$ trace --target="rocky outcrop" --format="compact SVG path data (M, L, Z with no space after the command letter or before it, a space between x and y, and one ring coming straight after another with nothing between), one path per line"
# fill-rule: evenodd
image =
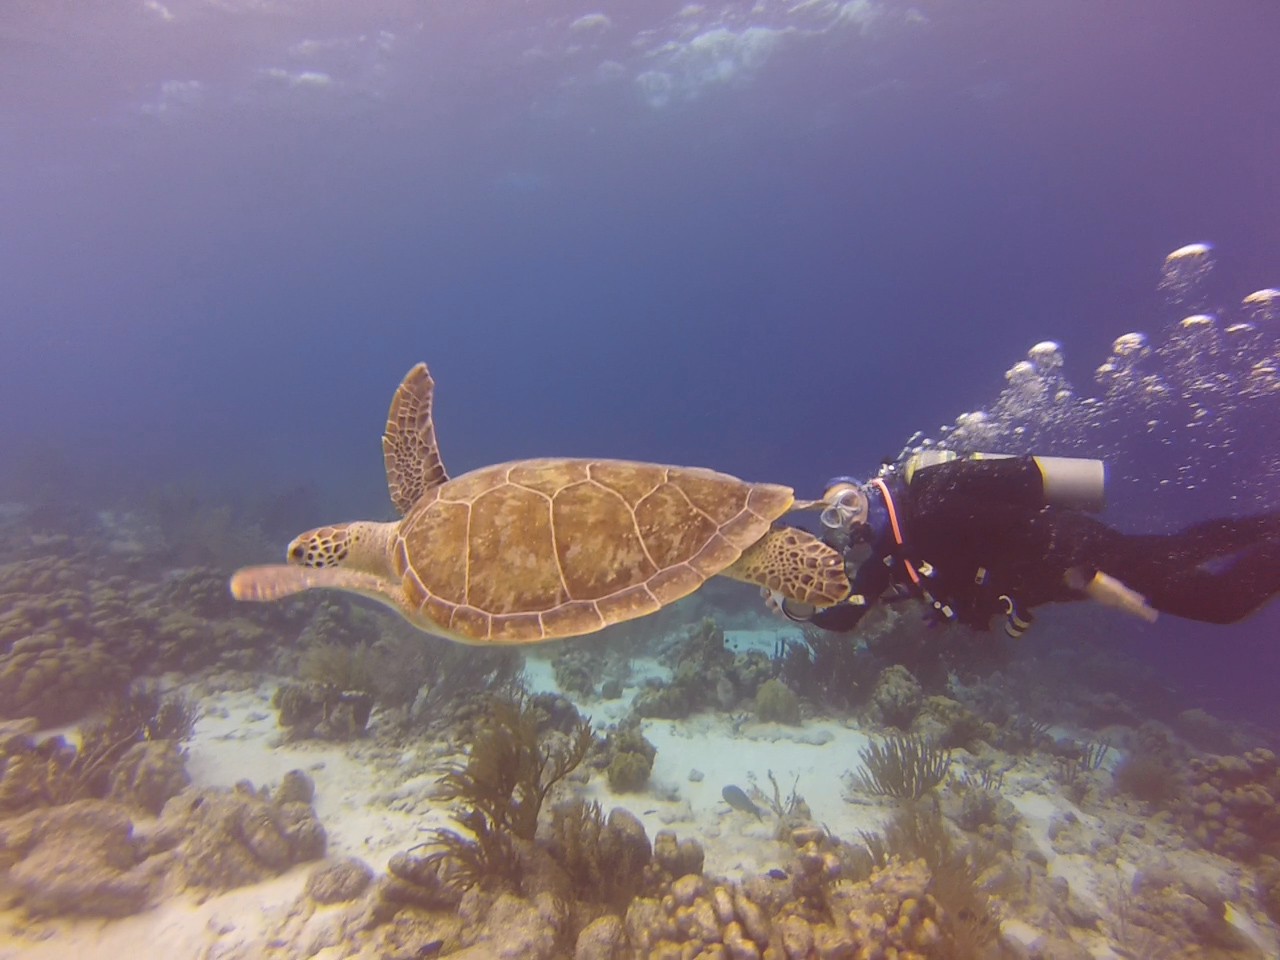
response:
M138 751L129 776L120 775L118 795L129 798L129 805L111 800L88 799L49 808L40 808L0 822L0 871L5 877L9 902L37 915L83 914L108 917L124 916L144 909L169 890L193 888L199 893L219 891L267 879L296 864L323 856L326 837L309 804L296 799L279 800L246 784L231 790L189 788L166 800L159 819L133 819L174 785L164 757L167 750ZM350 899L369 883L367 868L361 885L357 869L348 863L341 878L317 879L317 891Z
M51 809L37 810L0 824L0 863L9 863L8 880L15 901L36 915L83 914L118 918L144 909L159 892L166 871L172 864L172 856L150 857L134 833L128 810L119 804L97 800L86 800Z
M185 752L180 745L170 740L154 740L134 744L110 770L108 799L158 815L167 801L185 789L191 780L185 769Z
M175 846L178 850L179 886L219 891L265 880L294 865L324 856L326 833L307 802L275 801L268 794L255 792L250 784L242 783L229 791L215 788L190 789L169 800L164 806L154 841L158 847Z

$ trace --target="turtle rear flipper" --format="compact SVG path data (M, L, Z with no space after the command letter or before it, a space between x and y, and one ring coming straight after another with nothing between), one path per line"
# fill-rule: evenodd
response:
M410 370L394 393L382 442L390 498L401 516L405 515L426 491L449 480L439 455L432 414L434 383L425 364L420 362Z
M764 586L781 594L788 599L816 607L830 606L841 601L848 595L850 588L841 554L805 530L785 526L773 528L754 544L746 549L736 562L720 573L724 576Z
M229 583L230 591L236 600L269 602L311 589L337 589L358 593L400 609L403 607L403 592L396 589L385 580L372 574L341 568L314 568L276 564L243 568L232 576Z

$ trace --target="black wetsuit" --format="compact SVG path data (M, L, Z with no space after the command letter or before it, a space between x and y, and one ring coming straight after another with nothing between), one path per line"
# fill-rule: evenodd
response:
M909 484L892 473L885 478L903 542L898 545L882 494L870 487L872 552L851 577L851 600L817 612L811 622L827 630L850 631L871 606L896 594L924 599L937 619L959 621L977 629L989 629L994 615L1006 615L1012 605L1016 617L1043 603L1086 599L1086 594L1067 585L1064 574L1075 567L1087 582L1100 570L1141 594L1157 610L1185 618L1215 623L1232 623L1257 610L1280 590L1280 514L1205 521L1170 535L1126 535L1079 511L1044 505L1043 477L1031 456L998 460L959 460L919 469ZM911 577L908 564L916 570L918 583Z

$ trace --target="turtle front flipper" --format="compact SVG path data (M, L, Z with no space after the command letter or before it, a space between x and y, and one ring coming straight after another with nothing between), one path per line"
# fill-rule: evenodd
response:
M403 612L404 603L403 592L382 578L372 574L341 568L313 568L290 565L259 565L240 569L231 578L229 584L231 595L239 601L267 602L277 600L311 589L336 589L358 593L389 605Z
M425 492L449 479L439 455L432 414L434 383L425 364L420 362L411 369L395 392L390 408L382 442L390 497L399 513L405 515Z
M838 603L848 595L850 588L841 554L808 532L793 527L775 527L745 551L737 561L720 574L733 579L757 584L779 593L788 599L820 608Z

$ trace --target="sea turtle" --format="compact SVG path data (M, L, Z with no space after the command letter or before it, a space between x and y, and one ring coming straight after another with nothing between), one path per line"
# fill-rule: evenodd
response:
M759 584L793 600L824 607L842 600L850 590L840 554L803 530L771 526L781 515L798 506L789 487L744 481L711 470L615 460L555 458L516 461L485 467L449 480L439 457L432 415L433 381L424 363L411 369L395 393L382 442L390 496L402 519L391 522L356 521L318 528L296 537L287 548L287 564L243 568L230 579L231 593L239 600L270 601L308 589L328 588L352 591L386 603L423 631L469 644L530 643L591 633L610 624L646 615L690 593L715 574Z

